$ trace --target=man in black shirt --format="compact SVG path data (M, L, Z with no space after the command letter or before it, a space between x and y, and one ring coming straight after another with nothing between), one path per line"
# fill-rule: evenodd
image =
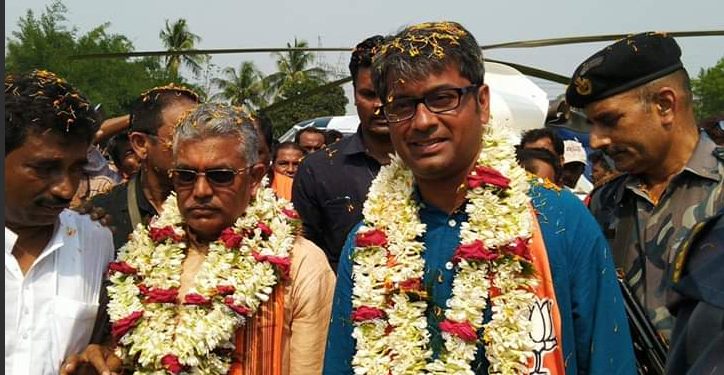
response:
M117 186L106 194L95 196L91 201L92 206L101 208L110 216L113 229L114 245L117 250L127 242L130 234L139 223L145 225L159 210L173 187L167 171L171 168L172 153L171 142L174 128L181 115L199 102L199 96L191 90L171 84L171 85L155 88L143 93L134 105L131 113L129 138L134 151L141 161L141 170L126 183Z
M353 82L355 97L355 103L360 121L357 133L305 158L294 179L292 200L303 221L304 236L312 241L324 250L332 268L335 272L340 253L349 230L362 219L361 210L371 183L379 171L381 165L389 163L389 156L393 150L386 121L380 112L381 102L374 89L371 70L372 50L385 39L381 36L373 36L358 44L353 53L349 66Z

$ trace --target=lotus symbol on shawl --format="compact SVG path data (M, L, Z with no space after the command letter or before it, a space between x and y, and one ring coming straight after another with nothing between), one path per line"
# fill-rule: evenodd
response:
M543 367L543 356L548 352L552 351L557 345L552 318L552 301L548 299L543 300L536 298L535 304L532 306L529 319L532 323L532 327L530 335L534 343L533 350L535 356L533 369L529 374L549 374L548 370Z

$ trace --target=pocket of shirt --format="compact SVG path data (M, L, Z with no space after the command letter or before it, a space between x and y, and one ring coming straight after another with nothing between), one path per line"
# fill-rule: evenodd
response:
M356 224L357 219L353 219L362 208L362 204L355 201L349 196L342 196L327 200L324 204L324 210L328 220L329 230L338 231L342 229L349 229L348 226Z
M52 345L53 351L56 356L55 361L59 367L63 360L72 354L82 351L89 343L99 306L99 303L87 303L65 297L55 297L53 301L52 316L53 322L52 329L53 341Z
M353 201L351 197L347 196L341 196L325 201L323 205L326 210L331 213L330 216L335 218L335 214L348 214L358 208L356 202Z

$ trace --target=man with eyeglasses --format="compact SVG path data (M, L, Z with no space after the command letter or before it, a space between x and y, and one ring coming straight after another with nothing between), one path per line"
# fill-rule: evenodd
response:
M262 185L265 168L258 160L258 137L251 118L239 108L221 104L200 104L182 119L175 130L173 145L173 166L170 170L175 193L164 204L164 211L145 228L136 228L132 238L109 268L111 283L109 309L117 351L128 368L142 372L203 373L236 375L289 374L319 374L321 370L335 278L322 251L312 243L298 235L298 218L286 201L278 200L268 187ZM103 362L118 359L109 355Z
M341 254L325 363L324 374L381 373L400 374L573 373L630 374L635 372L633 353L626 317L607 244L596 223L578 199L570 193L538 182L517 165L509 130L490 122L488 86L484 82L484 61L477 41L464 27L451 21L411 25L381 45L373 63L373 80L389 125L390 137L398 156L382 169L370 187L362 222L351 231Z
M356 133L329 146L325 150L311 154L305 157L295 176L292 191L292 200L303 221L305 237L309 239L323 249L333 270L336 270L341 250L349 230L361 219L362 205L366 198L370 184L379 171L381 165L389 163L389 154L393 153L386 121L380 111L381 103L373 87L371 66L374 49L382 43L384 37L377 35L368 38L358 44L351 56L349 66L354 89L355 104L360 122Z
M160 212L162 204L173 188L168 172L171 167L172 155L171 142L174 128L182 114L194 107L200 100L196 93L182 86L171 84L151 89L141 94L132 107L130 115L129 141L140 162L140 171L126 183L118 185L108 193L94 197L91 201L91 206L100 208L110 216L114 235L114 244L117 250L127 242L130 234L138 224L147 224L148 220Z

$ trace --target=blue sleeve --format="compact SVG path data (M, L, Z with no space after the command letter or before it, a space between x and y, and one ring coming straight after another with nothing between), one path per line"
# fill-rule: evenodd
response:
M615 272L615 268L608 244L595 220L578 198L564 190L561 194L565 225L569 231L565 238L565 256L569 259L570 269L570 298L574 332L578 373L593 374L636 374L636 367L631 338L622 296Z
M352 336L353 326L350 319L352 307L352 267L351 254L353 250L353 242L356 233L361 223L351 229L341 253L337 271L337 281L334 296L332 312L327 339L323 374L336 375L353 374L351 361L355 351L355 341Z

